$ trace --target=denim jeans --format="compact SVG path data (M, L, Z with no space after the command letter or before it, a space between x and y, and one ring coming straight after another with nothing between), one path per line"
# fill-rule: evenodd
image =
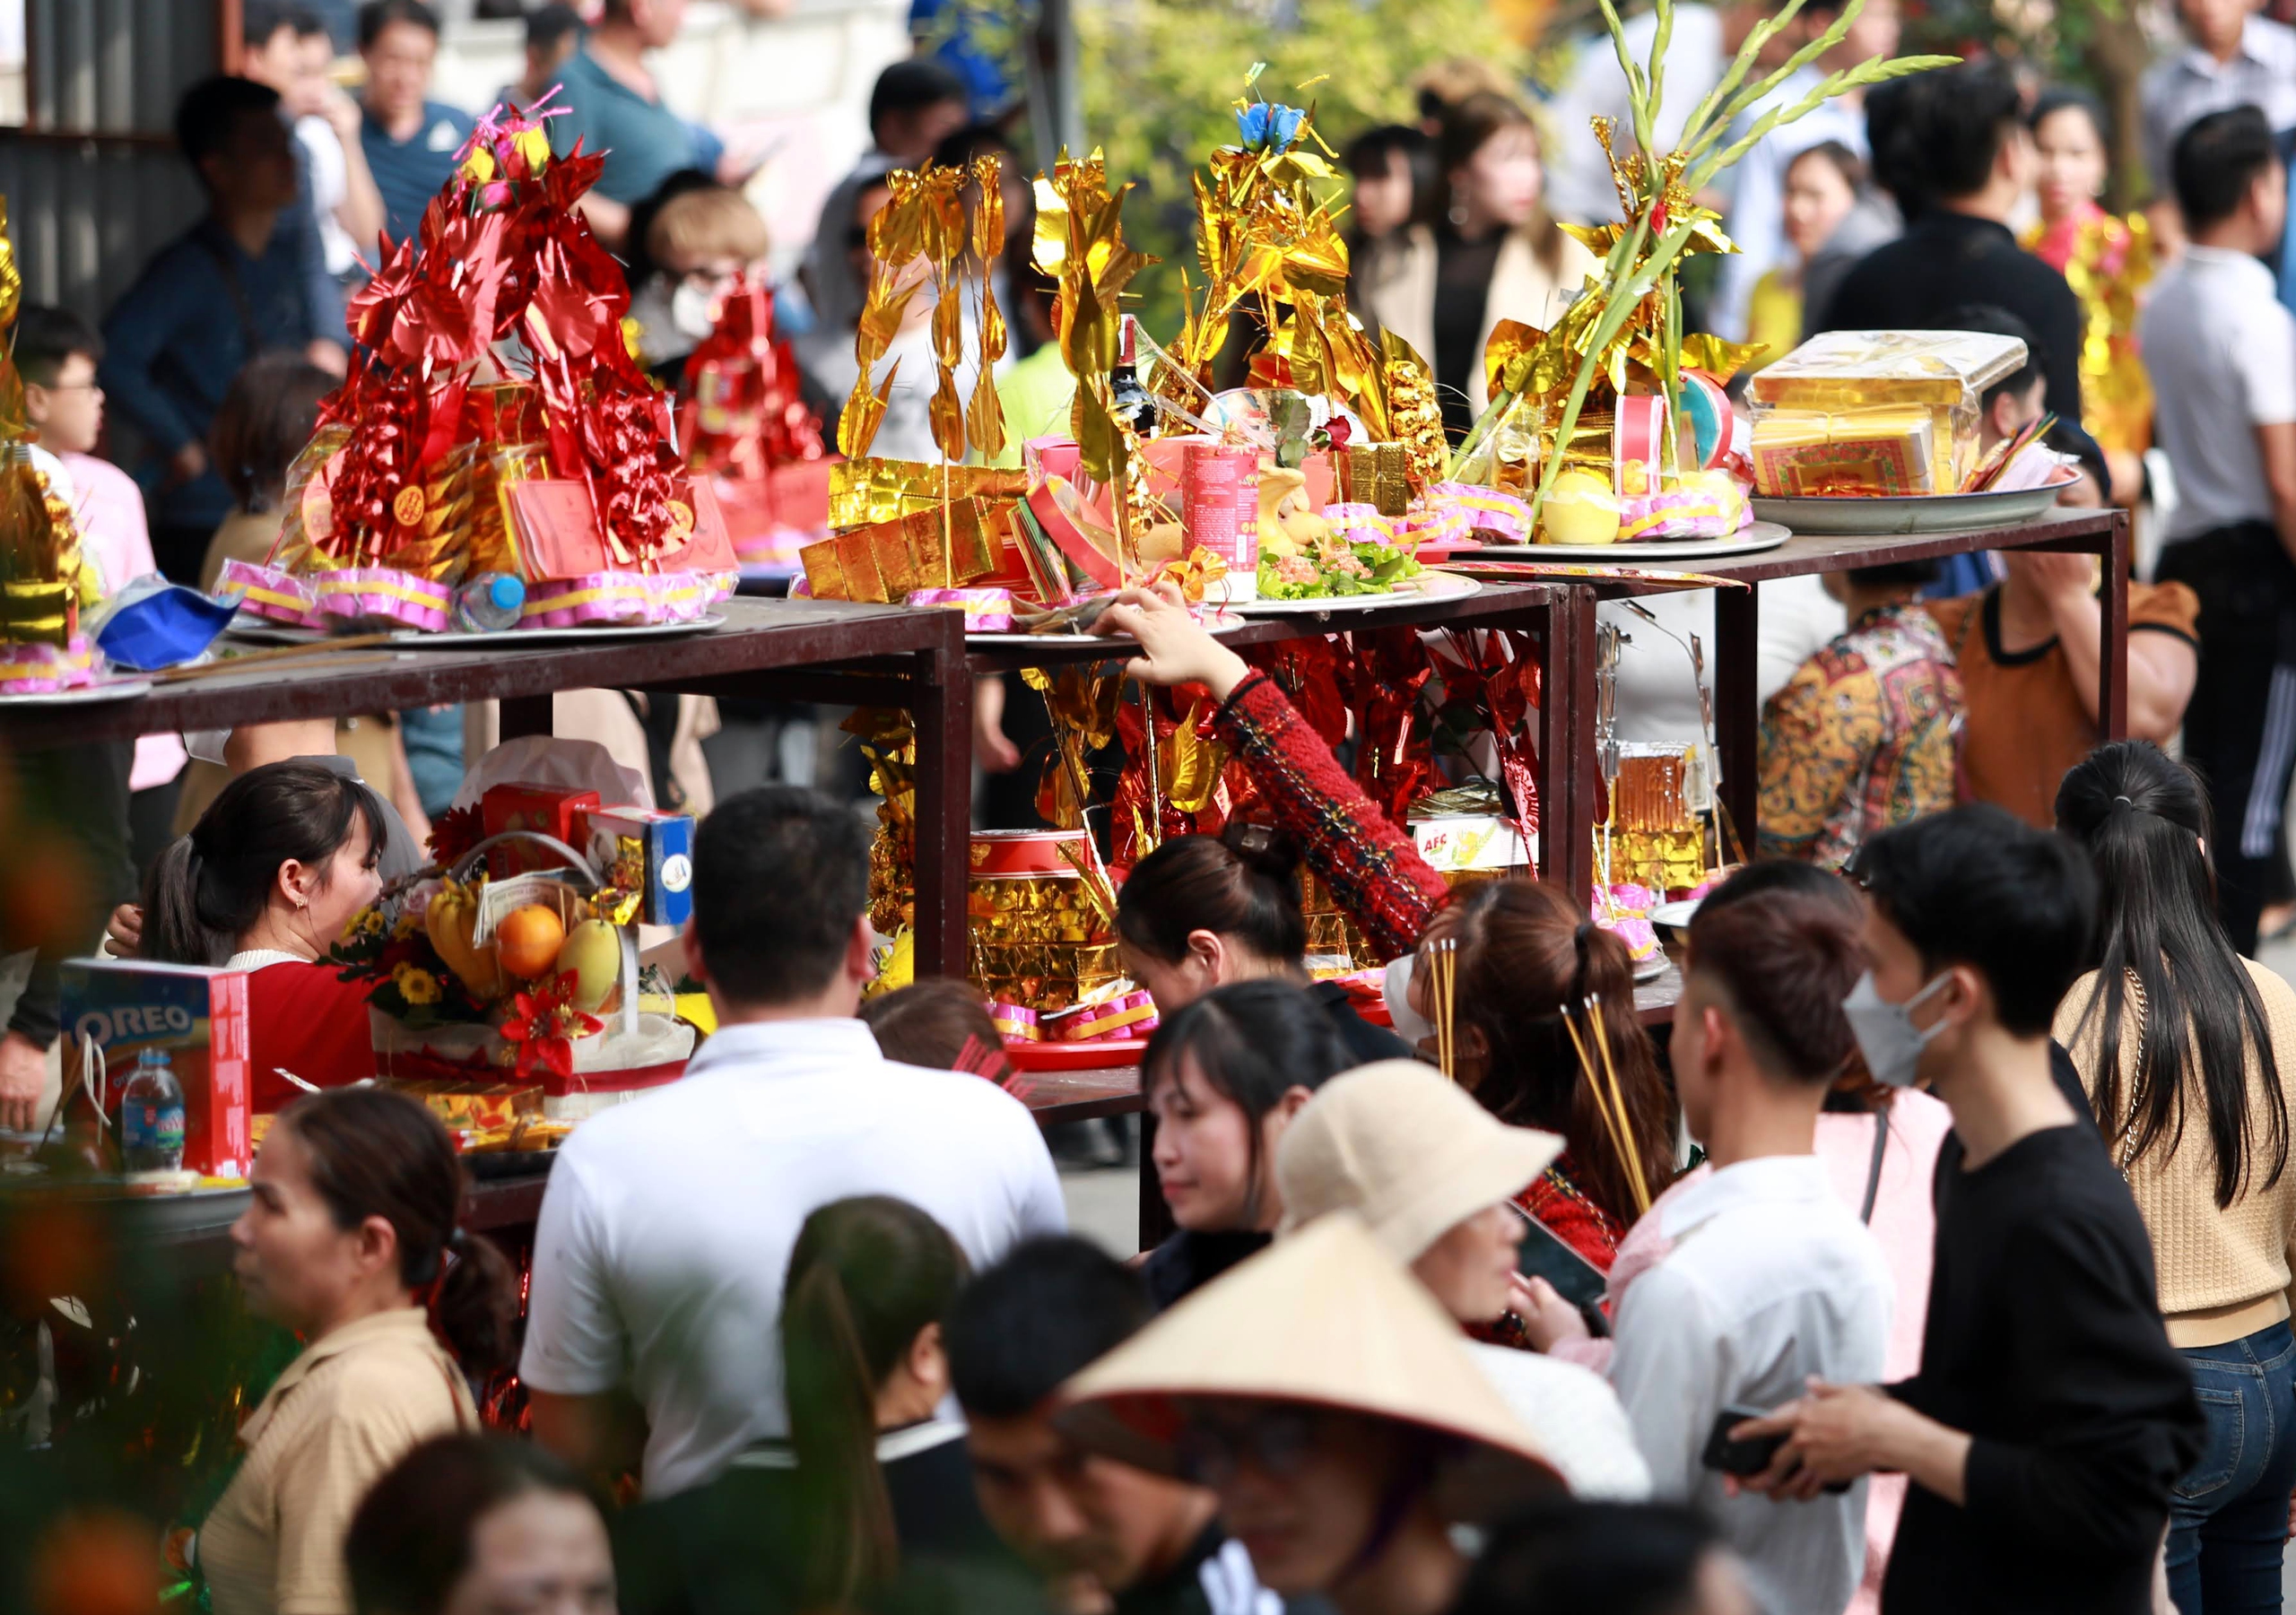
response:
M2238 1615L2282 1610L2282 1562L2287 1543L2290 1496L2296 1484L2296 1336L2283 1322L2225 1345L2183 1350L2208 1427L2205 1452L2172 1493L2167 1565L2170 1593L2180 1615Z

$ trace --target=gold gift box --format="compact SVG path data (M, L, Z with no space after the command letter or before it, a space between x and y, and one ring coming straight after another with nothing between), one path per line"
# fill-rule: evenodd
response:
M2020 369L2028 358L2022 341L1989 334L1945 331L1866 331L1823 333L1755 374L1749 384L1758 448L1767 418L1780 412L1842 416L1866 411L1918 411L1930 421L1930 491L1955 492L1976 461L1982 394Z
M987 499L976 496L848 531L800 550L810 592L817 598L897 604L917 589L961 586L997 572L1004 540L1002 512Z
M839 461L831 467L828 525L837 531L882 523L936 507L945 501L978 497L1005 505L1026 496L1030 482L1023 471L873 458Z
M1341 501L1370 505L1385 517L1405 515L1410 502L1408 446L1398 443L1349 445L1334 457L1337 495Z

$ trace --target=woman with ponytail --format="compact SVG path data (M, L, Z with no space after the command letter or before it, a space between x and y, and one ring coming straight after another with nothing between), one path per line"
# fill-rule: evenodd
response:
M2167 1559L2171 1593L2181 1611L2247 1601L2262 1607L2261 1589L2276 1594L2288 1496L2296 1484L2296 1340L2290 1329L2291 1242L2296 1239L2296 1175L2290 1163L2291 1083L2296 1082L2296 994L2278 975L2237 954L2216 915L2206 799L2193 772L2147 742L2104 744L2066 775L2056 797L2057 825L2091 854L2102 898L2091 972L2074 984L2059 1008L2054 1033L2079 1067L2107 1146L2134 1194L2152 1237L2160 1305L2170 1339L2192 1368L2209 1428L2208 1448L2172 1496Z
M300 1090L278 1073L281 1068L319 1088L353 1082L375 1074L363 984L342 982L336 970L317 961L343 937L345 924L377 898L388 830L380 800L362 783L308 760L265 764L232 779L201 816L191 833L170 845L152 865L144 893L139 957L157 961L248 970L253 1107L258 1114L276 1111Z
M1117 928L1126 971L1149 991L1161 1014L1171 1015L1217 986L1250 980L1274 979L1308 988L1321 1006L1354 1064L1410 1055L1399 1037L1360 1019L1344 990L1335 984L1312 985L1306 963L1307 931L1298 876L1299 851L1285 833L1257 824L1231 821L1218 835L1172 838L1135 864L1118 893Z
M422 1441L444 1432L475 1429L478 1419L466 1376L483 1376L509 1362L516 1284L507 1260L492 1245L462 1229L463 1170L442 1124L415 1099L368 1086L308 1096L279 1115L253 1167L250 1205L233 1226L234 1264L250 1311L293 1332L307 1342L239 1430L245 1451L238 1472L201 1529L196 1553L218 1615L329 1615L352 1608L343 1550L352 1514L373 1482Z
M1626 1229L1674 1176L1674 1116L1653 1044L1634 1013L1632 962L1624 944L1558 886L1512 879L1465 887L1431 922L1412 980L1411 1008L1430 1022L1439 1020L1429 950L1445 941L1453 946L1455 1075L1501 1122L1559 1133L1567 1142L1563 1153L1516 1203L1606 1272ZM1623 1130L1613 1121L1610 1084L1614 1081L1624 1115ZM1590 1084L1580 1052L1605 1086Z
M779 1322L789 1439L759 1445L735 1458L728 1472L706 1487L638 1508L622 1533L617 1554L625 1615L752 1615L865 1609L918 1559L947 1565L999 1555L994 1533L978 1508L962 1423L937 1415L950 1386L941 1327L968 1271L963 1255L947 1232L926 1211L895 1197L857 1196L827 1204L807 1216L790 1256Z

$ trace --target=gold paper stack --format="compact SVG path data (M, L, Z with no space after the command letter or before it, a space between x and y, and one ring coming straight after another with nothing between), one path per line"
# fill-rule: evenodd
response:
M1618 774L1610 796L1609 881L1639 883L1662 893L1695 885L1705 873L1703 831L1687 790L1691 747L1686 744L1629 743L1622 745Z

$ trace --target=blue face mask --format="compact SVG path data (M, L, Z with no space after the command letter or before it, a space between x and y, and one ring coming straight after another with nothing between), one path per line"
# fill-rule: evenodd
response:
M1910 1012L1945 985L1950 977L1940 974L1903 1003L1881 999L1870 969L1862 976L1841 1005L1867 1069L1875 1081L1893 1089L1915 1086L1920 1057L1927 1046L1945 1029L1944 1020L1926 1029L1914 1027Z

